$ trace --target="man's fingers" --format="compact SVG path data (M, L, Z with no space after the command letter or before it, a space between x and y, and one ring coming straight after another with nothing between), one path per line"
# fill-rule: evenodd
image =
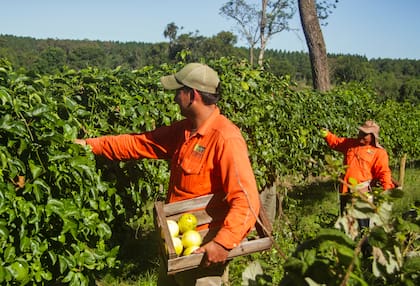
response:
M81 146L86 146L86 140L82 139L75 139L74 142L76 144L83 145Z
M204 253L206 252L206 251L204 247L200 247L198 248L192 252L195 254Z

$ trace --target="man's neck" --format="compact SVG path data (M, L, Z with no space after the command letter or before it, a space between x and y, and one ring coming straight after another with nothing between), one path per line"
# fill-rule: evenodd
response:
M192 124L192 129L198 130L207 120L213 113L217 108L216 105L212 104L214 105L206 105L202 106L198 112L196 114L194 118L191 118Z

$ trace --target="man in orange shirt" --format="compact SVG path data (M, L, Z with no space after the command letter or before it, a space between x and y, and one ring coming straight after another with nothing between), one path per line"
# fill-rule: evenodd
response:
M369 120L359 127L359 133L357 138L348 138L338 137L332 133L325 129L321 130L321 134L325 139L329 147L344 154L343 164L347 168L343 179L344 183L340 185L340 209L342 214L344 211L349 199L349 185L353 185L352 179L357 182L356 188L362 192L369 192L371 189L371 183L378 181L385 192L395 187L392 181L388 160L388 155L385 149L379 143L379 126L373 121ZM365 220L358 220L361 228L369 226L369 219Z
M195 253L205 253L203 267L178 273L173 276L160 275L158 285L222 285L221 277L224 271L229 250L237 246L255 224L260 206L259 196L255 179L248 155L247 145L238 127L221 114L216 104L220 98L219 89L220 81L216 72L206 65L198 63L190 63L175 74L162 77L161 82L165 89L176 90L175 101L185 119L168 126L160 127L152 131L139 134L129 134L77 140L77 143L90 145L94 153L114 160L141 159L145 158L170 160L170 169L171 173L168 191L167 202L173 202L210 194L222 194L223 202L229 209L220 229L213 240L200 247Z

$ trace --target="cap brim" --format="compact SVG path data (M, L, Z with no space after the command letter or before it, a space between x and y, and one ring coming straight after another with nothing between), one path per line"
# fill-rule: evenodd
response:
M178 89L183 87L185 86L177 82L174 75L169 75L167 76L161 77L161 82L164 88L169 90L173 90Z
M365 134L369 134L373 132L372 131L364 128L363 127L359 127L358 130L359 130L365 133Z
M379 138L379 137L376 133L375 131L370 128L359 127L358 130L359 130L365 133L366 134L373 134L374 136Z
M358 130L359 130L366 134L373 134L373 135L375 138L375 146L378 148L383 148L379 143L380 138L378 134L370 129L371 128L367 128L359 127Z

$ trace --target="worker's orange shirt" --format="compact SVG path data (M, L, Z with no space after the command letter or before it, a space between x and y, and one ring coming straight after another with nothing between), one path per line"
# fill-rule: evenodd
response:
M188 199L208 194L224 192L225 203L229 204L229 211L220 230L213 240L229 249L233 248L238 245L254 225L259 212L260 204L255 178L250 163L246 144L239 129L216 109L208 120L197 131L194 135L190 136L191 123L187 120L183 120L168 126L161 127L153 131L137 134L118 135L87 139L86 142L91 146L94 153L98 155L103 155L110 159L120 160L149 158L170 160L170 169L171 173L167 201L172 202Z
M375 179L379 180L384 190L388 190L394 188L391 177L391 172L388 161L388 155L385 149L369 145L365 146L360 145L359 140L355 138L346 138L338 137L330 132L325 139L327 143L331 148L344 154L344 158L343 162L346 168L346 172L343 180L349 184L349 178L354 178L360 183ZM344 193L348 192L348 187L342 183L340 192Z

